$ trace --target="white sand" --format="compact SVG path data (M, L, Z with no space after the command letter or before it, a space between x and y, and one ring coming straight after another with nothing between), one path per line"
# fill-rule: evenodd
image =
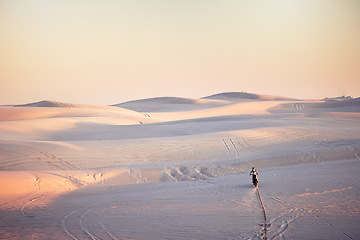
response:
M0 107L0 239L257 239L270 239L360 239L360 176L360 100L346 98L306 101L277 97L230 93L213 96L203 99L165 98L144 99L112 106L92 106L51 102L47 101L16 107ZM249 173L251 166L256 166L260 173L259 197L265 209L260 206L256 191L251 184Z

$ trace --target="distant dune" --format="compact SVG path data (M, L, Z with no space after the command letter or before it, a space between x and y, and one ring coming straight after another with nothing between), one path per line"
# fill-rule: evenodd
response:
M285 100L296 100L298 99L284 97L268 95L262 95L244 92L226 92L224 93L220 93L205 97L202 99L212 99L219 100L232 101L251 100L272 100L270 101L278 100L276 101Z
M205 109L211 107L215 107L222 106L234 103L241 101L252 101L256 100L267 101L287 101L291 100L293 101L298 99L296 99L267 95L260 95L251 93L241 92L225 92L201 98L202 99L196 99L176 97L160 97L152 98L130 101L118 104L112 105L113 106L120 107L140 112L164 112L187 111L200 110Z
M353 99L353 98L327 98L323 100L320 100L295 102L280 104L268 110L273 113L279 112L306 111L314 112L315 111L324 112L322 111L343 112L360 112L360 98Z
M193 104L197 102L197 100L195 99L186 98L174 97L158 97L154 98L142 99L138 100L130 101L123 103L113 105L111 106L116 106L118 107L123 105L127 105L136 104L136 105L141 104L155 103L160 104Z
M36 102L24 104L16 105L11 106L14 107L32 107L37 108L35 107L44 108L90 108L105 109L109 109L114 108L110 106L96 105L76 104L71 103L67 103L52 101L47 100L43 100L43 101Z
M151 98L132 101L127 102L113 105L112 106L120 107L131 110L141 112L166 112L183 111L187 111L196 110L228 104L227 102L217 100L197 99L186 98L174 97L158 97L156 98Z
M74 108L79 106L81 105L72 104L68 103L64 103L52 101L43 100L45 101L42 101L31 103L19 105L15 105L15 107L51 107L68 108Z
M54 121L62 119L66 119L66 122L73 122L84 121L84 119L89 122L104 122L114 124L124 123L145 122L149 122L150 120L140 113L127 109L119 107L95 105L89 105L66 103L51 101L40 101L40 102L11 106L0 106L0 121L26 120L35 119L46 119ZM42 128L46 128L46 124L42 124ZM19 126L19 130L23 128ZM41 128L41 123L39 127Z

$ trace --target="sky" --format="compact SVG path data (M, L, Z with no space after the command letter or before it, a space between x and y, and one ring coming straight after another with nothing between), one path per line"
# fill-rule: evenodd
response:
M166 96L198 98L222 92L240 91L305 99L317 99L347 95L360 98L360 0L261 0L257 1L223 0L111 0L104 1L82 0L51 0L0 0L0 105L28 103L44 100L84 104L109 105L137 99Z

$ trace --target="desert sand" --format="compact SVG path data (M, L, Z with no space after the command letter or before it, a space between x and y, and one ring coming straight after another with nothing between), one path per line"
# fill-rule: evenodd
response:
M223 93L199 99L192 99L177 97L164 97L145 99L106 106L96 106L45 101L15 106L0 106L0 239L136 239L140 240L175 239L360 239L360 99L347 97L305 100L245 93ZM249 174L253 165L259 172L259 188L253 188Z

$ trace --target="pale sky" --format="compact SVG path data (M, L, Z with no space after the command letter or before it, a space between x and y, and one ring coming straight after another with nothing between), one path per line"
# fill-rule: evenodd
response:
M360 98L360 0L268 0L264 1L216 0L108 0L104 1L74 0L0 0L0 104L16 104L47 100L75 103L106 105L144 98L166 96L198 98L217 93L231 91L241 91L306 99L316 99L346 95Z

